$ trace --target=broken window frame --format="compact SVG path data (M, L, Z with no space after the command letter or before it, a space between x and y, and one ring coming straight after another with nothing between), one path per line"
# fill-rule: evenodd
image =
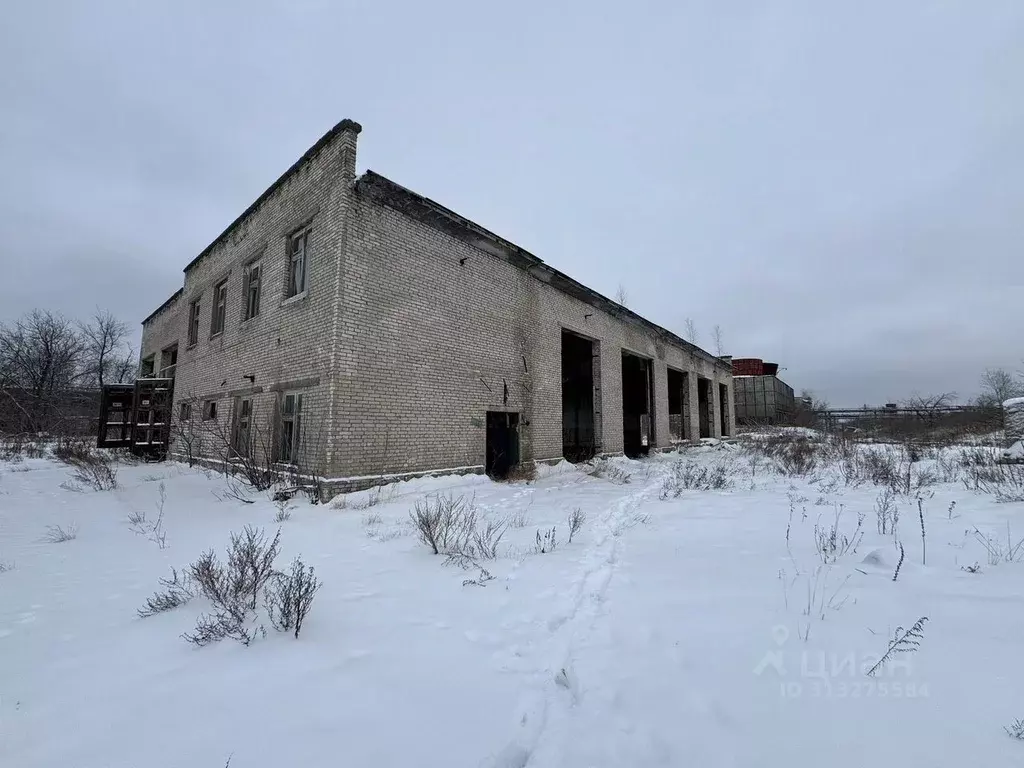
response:
M203 404L203 409L202 420L204 421L217 420L218 416L217 411L217 400L206 400Z
M297 458L301 443L303 394L299 392L287 392L282 394L280 399L279 416L280 431L278 443L278 463L293 465L297 464Z
M179 422L190 422L192 417L191 408L191 401L185 400L179 403Z
M224 332L226 317L228 278L224 279L215 284L213 291L213 299L211 316L210 339L218 336Z
M159 373L159 378L174 378L175 374L178 352L178 345L175 343L161 350L161 367ZM170 357L170 362L165 362L165 357Z
M232 455L236 457L250 457L252 449L252 434L253 402L251 398L236 397L233 411L232 448Z
M288 254L286 299L301 295L306 292L307 284L309 240L311 233L311 227L307 225L297 230L289 236L288 245Z
M198 342L200 321L201 299L197 298L189 303L189 317L187 338L189 347L195 346Z
M246 266L243 277L243 321L251 320L259 315L260 305L262 275L262 262L255 261Z
M147 378L155 376L155 353L152 353L140 361L139 376L141 378Z

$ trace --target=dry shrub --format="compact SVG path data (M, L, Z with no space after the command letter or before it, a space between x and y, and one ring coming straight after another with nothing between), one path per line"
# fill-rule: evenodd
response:
M588 475L592 477L601 478L618 485L626 484L630 483L631 475L613 463L604 458L596 458L588 462L579 465L582 470Z
M53 443L52 452L53 457L59 461L74 466L81 462L90 460L94 452L90 445L81 438L65 436L61 436Z
M44 540L49 543L61 543L77 539L78 527L73 523L65 528L58 525L47 526L46 533L44 536Z
M180 572L176 569L172 569L172 576L168 578L161 578L160 583L164 590L155 593L148 599L144 608L138 610L138 615L143 618L174 609L190 601L196 594L195 585L187 574Z
M117 476L115 460L111 455L94 449L80 439L62 437L57 440L53 448L53 457L75 469L72 475L74 480L97 491L112 490L117 487Z
M481 521L474 499L466 500L465 496L436 495L417 502L410 516L419 539L432 550L433 554L442 554L465 560L494 559L497 555L497 548L508 527L508 521Z
M568 519L568 526L569 530L568 541L571 544L575 534L581 530L586 521L586 516L582 509L577 507L570 512Z
M263 530L247 525L241 534L231 534L226 564L222 564L212 549L205 552L187 571L188 580L196 586L198 592L212 603L214 612L200 616L193 631L182 636L189 642L201 646L229 637L236 639L247 645L265 630L254 624L256 602L274 573L273 565L280 548L280 529L269 542Z
M24 454L26 458L40 459L45 458L46 452L43 446L38 443L30 442L25 445Z
M315 576L315 569L304 564L299 557L292 561L290 574L274 573L264 593L264 603L270 620L274 627L280 631L294 630L294 637L298 638L303 622L311 607L313 599L322 584Z
M824 565L834 564L842 556L855 553L863 537L863 527L864 515L858 516L856 527L848 534L843 532L841 524L844 507L840 503L836 508L834 519L830 525L822 525L820 519L815 523L814 532L816 550Z
M22 461L25 448L24 441L20 435L12 435L4 438L4 442L0 444L0 460L17 463Z
M660 494L660 499L678 498L684 489L706 491L732 488L733 482L724 463L711 466L701 465L691 459L686 461L678 460L673 463L670 475L663 482Z
M964 452L961 459L964 471L963 482L968 489L990 494L994 496L999 503L1024 502L1024 465L999 462L998 450L977 448Z

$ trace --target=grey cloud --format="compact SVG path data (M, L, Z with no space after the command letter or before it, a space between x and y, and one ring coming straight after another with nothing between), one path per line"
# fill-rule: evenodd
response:
M6 114L0 130L0 234L5 268L28 264L35 279L0 283L0 317L7 320L38 304L81 316L99 304L136 323L180 285L180 269L323 132L343 116L362 122L359 162L459 211L610 296L624 283L634 309L678 331L693 316L707 346L712 326L721 324L728 353L777 360L792 386L813 388L837 404L883 402L920 390L971 393L984 366L1021 366L1020 307L1024 305L1021 210L1024 202L1024 101L1024 7L1014 0L931 4L785 2L773 3L510 4L382 2L82 3L66 1L13 6L0 33L0 95Z

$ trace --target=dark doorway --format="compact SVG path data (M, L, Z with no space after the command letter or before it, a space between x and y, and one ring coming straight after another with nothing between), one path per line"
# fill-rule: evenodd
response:
M724 437L729 435L729 408L728 387L724 384L719 384L719 407L721 430L720 434Z
M698 378L698 402L700 438L707 438L712 437L711 411L712 393L712 381L704 378Z
M626 456L633 458L648 455L653 438L651 411L650 405L653 400L651 392L652 378L650 361L623 351L622 358L623 430L623 449Z
M488 411L486 417L486 445L485 470L488 475L495 478L506 478L511 469L519 463L519 413Z
M669 433L671 440L678 442L688 439L690 430L689 421L689 374L671 369L667 370L668 393Z
M592 341L564 330L561 337L563 457L573 463L593 458L595 454L594 379L594 345Z

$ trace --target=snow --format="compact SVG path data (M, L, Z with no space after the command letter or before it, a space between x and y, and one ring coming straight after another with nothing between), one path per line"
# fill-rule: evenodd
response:
M296 498L282 529L282 566L300 552L324 583L299 639L273 631L247 648L231 640L199 649L180 640L202 608L192 604L142 620L135 613L167 573L212 548L222 552L231 533L252 522L273 531L276 505L258 494L251 505L222 497L223 480L177 464L120 467L116 492L74 492L61 487L68 469L47 459L0 464L0 562L9 567L0 572L0 765L27 768L211 765L237 768L334 765L571 768L594 766L861 766L878 761L935 766L1023 764L1024 744L1007 737L1002 727L1023 716L1024 563L991 565L975 535L1024 537L1024 504L999 504L954 482L922 489L928 560L924 565L916 499L898 496L904 560L896 582L892 576L900 555L892 536L875 532L875 485L847 486L833 467L806 478L783 477L752 466L740 450L725 443L684 451L683 460L730 466L734 488L658 498L676 455L610 462L630 475L627 484L590 476L567 464L539 468L535 483L499 484L480 476L424 477L314 506ZM482 587L462 583L477 576L430 554L412 533L407 514L417 500L438 493L464 494L492 520L513 515L526 525L508 531L508 553L484 565L495 578ZM825 567L815 550L815 526L830 525L837 515L849 534L863 513L865 536L856 551ZM928 617L919 651L902 655L871 679L862 673L885 650L894 630ZM164 549L129 529L129 512L156 514L161 481L166 489ZM560 544L552 553L531 553L536 531L556 526ZM46 526L75 524L79 536L62 544L44 541ZM565 542L566 515L579 506L588 522L570 545Z
M1003 408L1007 409L1024 407L1024 397L1019 397L1017 398L1013 398L1003 401Z
M1013 461L1020 461L1024 460L1024 440L1019 440L1006 449L1003 454L1005 459Z

